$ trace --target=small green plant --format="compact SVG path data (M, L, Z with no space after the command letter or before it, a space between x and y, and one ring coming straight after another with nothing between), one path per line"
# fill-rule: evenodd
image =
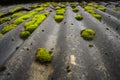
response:
M0 33L0 38L4 36L2 35L4 34Z
M63 4L60 5L61 8L65 8L65 5Z
M117 11L117 8L110 8L113 10Z
M97 8L97 9L104 12L106 11L106 8L100 7Z
M29 31L22 31L24 32L20 32L20 37L24 39L29 38L27 37L31 34L30 33Z
M44 13L42 14L38 14L33 17L32 20L24 24L25 30L31 32L32 33L42 22L46 17L45 14L46 14L48 17L49 13Z
M83 39L88 40L93 40L95 35L95 34L94 30L90 29L85 29L81 31L81 37L82 35Z
M52 61L52 57L48 50L47 50L44 48L39 48L36 53L36 58L39 62L43 63L50 62Z
M64 15L65 12L63 11L57 10L56 13L56 15Z
M9 12L12 13L13 13L23 8L24 7L20 6L13 9L10 9Z
M93 15L96 19L101 20L102 18L102 16L98 14L92 14L92 17Z
M70 6L73 8L77 7L76 6L76 3L74 2L70 2Z
M73 12L78 12L79 10L79 8L73 8Z
M10 17L6 17L4 18L0 18L0 24L1 24L7 21L10 21L12 19Z
M5 25L1 32L3 34L4 34L15 28L17 25L13 24L9 24Z
M25 15L20 17L13 21L13 23L17 25L23 22L31 17L37 13L37 12L32 11L30 12L29 13Z
M95 14L96 12L92 9L88 10L87 11L91 14Z
M26 27L25 30L30 32L31 33L40 25L36 24L33 24L31 25Z
M36 10L34 11L39 12L45 9L42 7L39 8L34 9Z
M83 8L87 11L88 10L92 10L94 9L90 6L86 6Z
M21 18L18 19L16 19L13 23L17 25L18 25L26 20L23 19Z
M12 17L13 18L21 16L25 14L26 13L28 12L22 11L24 12L19 12L12 14L11 18Z
M60 8L56 10L56 15L64 15L65 11L65 9L64 8Z
M60 15L55 15L54 18L56 22L61 22L64 18L64 16Z
M82 20L83 18L83 16L79 14L78 14L74 17L78 20Z

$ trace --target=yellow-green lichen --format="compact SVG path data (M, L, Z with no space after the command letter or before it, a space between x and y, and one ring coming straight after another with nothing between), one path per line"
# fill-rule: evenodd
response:
M30 34L30 32L28 31L22 31L24 32L20 32L20 37L24 39L26 39Z
M75 19L80 20L84 19L83 18L83 16L79 14L78 13L75 17Z
M93 40L95 35L95 34L94 30L90 29L85 29L81 31L81 37L83 37L83 39L88 40Z
M43 63L50 62L52 61L52 57L48 50L47 50L44 48L39 48L36 53L36 58L39 62Z
M61 22L64 18L64 16L60 15L55 15L54 18L56 22Z
M13 24L8 24L4 26L1 32L3 34L4 34L15 28L17 25Z

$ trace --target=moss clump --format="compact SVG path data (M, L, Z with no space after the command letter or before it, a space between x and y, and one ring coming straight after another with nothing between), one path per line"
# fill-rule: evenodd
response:
M87 11L88 10L92 10L94 9L90 6L86 6L83 8Z
M95 4L91 3L86 4L89 6L93 6Z
M78 12L79 10L79 8L73 8L73 12Z
M52 57L48 50L47 50L44 48L39 48L36 53L36 58L38 61L43 63L50 62L52 61Z
M60 8L56 10L56 15L64 15L65 11L65 9L61 8Z
M74 17L78 20L82 20L83 18L83 16L79 14L78 14Z
M1 32L3 34L4 34L15 28L17 25L13 24L7 24L9 25L5 25Z
M56 13L56 15L64 15L65 12L63 11L57 10Z
M94 30L90 29L86 29L81 31L81 36L86 40L93 40L95 35L95 34Z
M91 9L92 10L86 10L91 14L95 14L96 12L95 11Z
M36 10L34 11L39 12L45 9L42 7L39 8L34 9Z
M76 6L76 3L74 2L70 2L70 6L73 8L77 7Z
M64 18L64 16L60 15L55 15L54 18L56 22L61 22Z
M13 23L17 25L18 25L26 20L23 19L21 18L18 19L16 19Z
M0 33L0 38L4 36L2 35L4 34Z
M20 33L20 37L24 39L26 39L30 34L30 32L28 31L24 31Z
M93 15L96 19L101 20L102 18L102 16L98 14L92 14L92 17Z
M23 7L20 6L13 9L10 9L9 11L10 13L14 13L14 12L19 10L23 8Z
M26 27L25 30L30 32L31 33L40 25L36 24L33 24L31 25Z
M113 10L117 11L117 8L110 8Z
M12 17L13 18L21 16L25 14L26 12L24 10L23 12L19 12L12 14L11 18Z
M97 9L104 12L106 11L106 8L100 7L97 8Z
M61 8L65 8L65 5L63 4L60 5Z
M44 14L39 14L34 16L31 21L28 22L24 24L25 30L31 32L32 33L42 22L46 17L45 14L46 14L48 17L49 13L43 13Z
M0 24L1 24L7 21L10 21L12 19L10 17L6 17L4 18L0 18Z
M37 13L38 12L30 11L29 13L16 19L16 20L12 22L17 25L23 22L31 17Z

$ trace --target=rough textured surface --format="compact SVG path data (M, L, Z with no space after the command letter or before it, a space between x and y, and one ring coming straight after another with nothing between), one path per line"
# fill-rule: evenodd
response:
M120 22L119 17L120 13L117 12L112 10L108 7L107 7L105 12L103 12L97 9L94 9L96 13L102 16L101 21L100 21L91 15L91 14L84 10L83 5L85 5L85 2L81 3L76 2L75 4L71 3L73 6L78 8L79 10L77 13L73 12L73 9L67 1L66 4L64 18L60 23L57 23L54 19L55 14L56 16L56 11L54 6L50 5L42 12L39 13L42 13L47 11L51 12L50 13L47 17L39 26L36 30L34 30L28 38L24 40L20 38L20 32L23 31L24 25L24 24L32 19L32 17L26 20L22 23L18 25L12 30L7 33L0 38L0 69L1 67L0 74L0 79L3 80L120 80L120 26ZM43 64L36 62L35 56L36 54L36 50L39 48L45 48L50 51L53 58L53 59L51 63L47 64ZM87 41L82 38L79 32L85 29L93 29L95 32L95 36L93 40L91 41ZM5 7L1 8L0 11L6 12L14 7L18 6L20 5L16 5L12 6L8 7L10 8ZM81 20L76 20L75 17L77 14L81 14L84 18ZM2 29L4 24L11 23L16 19L13 19L0 25L0 32ZM26 5L22 4L26 7L29 8L31 4ZM58 7L61 3L59 1L57 5ZM103 5L103 1L99 3ZM54 4L56 3L52 3L50 4ZM115 5L117 4L112 4Z

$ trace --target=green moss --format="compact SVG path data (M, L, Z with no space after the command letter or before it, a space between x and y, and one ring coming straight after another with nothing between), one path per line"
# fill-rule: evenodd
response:
M43 63L50 62L52 61L52 57L49 52L49 51L44 48L39 48L36 53L36 58L38 61Z
M31 34L38 26L38 24L33 24L31 25L26 27L25 30L30 32Z
M12 14L11 18L12 17L13 18L21 16L25 14L26 12L24 10L23 12L19 12Z
M90 6L86 6L83 8L87 11L88 10L92 10L94 9Z
M0 24L1 24L7 21L10 21L12 19L10 17L6 17L4 18L0 18Z
M78 20L82 20L83 18L83 16L79 14L78 14L74 17Z
M0 17L4 15L6 13L1 12L3 13L0 13Z
M65 8L65 5L63 4L60 5L61 8Z
M86 4L89 6L93 6L95 4L91 3Z
M81 36L84 38L82 39L89 40L93 40L95 35L95 34L94 30L90 29L86 29L81 31Z
M25 21L26 20L21 19L23 18L20 18L16 19L13 23L17 25Z
M57 6L57 3L55 2L50 3L55 7Z
M14 13L14 12L19 10L23 8L23 7L20 6L13 9L10 9L9 11L10 13Z
M77 7L76 6L76 3L74 2L70 2L70 6L73 8Z
M47 17L50 13L51 12L46 12L43 14Z
M33 8L33 9L38 7L40 5L38 4L34 4L30 7L32 8Z
M101 20L102 18L102 16L98 14L92 14L92 17L93 15L96 19Z
M96 12L94 10L90 9L91 10L86 10L91 14L95 14Z
M4 36L2 35L4 34L0 33L0 38Z
M54 18L56 22L61 22L64 18L64 16L60 15L55 15Z
M60 9L56 10L56 15L64 15L65 11L65 9Z
M104 12L106 11L106 8L100 7L98 8L97 9Z
M33 11L30 11L29 13L16 19L17 20L13 21L13 23L18 25L19 24L23 22L31 17L37 13Z
M73 8L73 12L78 12L79 10L79 8Z
M13 24L7 24L9 25L5 25L1 32L3 34L4 34L15 28L17 25Z
M117 8L110 8L113 10L117 11Z
M24 24L25 30L31 32L32 33L43 21L46 17L45 14L48 15L50 13L44 13L42 14L38 14L33 17L32 20Z
M20 33L20 37L24 39L26 39L30 34L30 32L28 31L24 31Z
M45 9L42 7L39 8L34 9L36 10L34 11L39 12Z

